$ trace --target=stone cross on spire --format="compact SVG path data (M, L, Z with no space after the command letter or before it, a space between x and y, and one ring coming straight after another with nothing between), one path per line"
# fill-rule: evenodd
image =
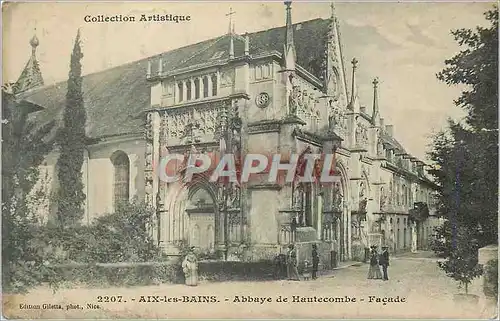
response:
M357 64L360 62L355 58L353 58L351 62L353 66L354 71L357 67Z
M348 108L351 110L355 110L357 101L357 91L356 76L356 72L358 61L356 58L353 58L351 62L352 64L352 80L351 97L350 104L349 102Z
M232 24L232 15L236 13L232 9L232 7L230 7L229 11L230 12L225 15L229 17L229 25L228 32L230 35L233 31L234 33L234 26Z
M336 17L336 12L334 2L331 2L330 5L330 9L331 19L335 19Z

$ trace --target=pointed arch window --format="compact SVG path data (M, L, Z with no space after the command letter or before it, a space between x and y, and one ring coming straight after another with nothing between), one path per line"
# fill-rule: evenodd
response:
M192 96L192 84L190 80L189 79L186 83L186 90L187 96L186 100L191 100Z
M203 79L203 96L204 98L208 97L209 93L209 83L208 79L209 80L207 76L204 76Z
M115 209L118 204L129 201L129 192L130 170L130 163L127 154L122 151L117 151L112 155L111 159L114 169L114 178L113 189L114 201Z
M184 87L183 82L179 82L178 85L178 102L182 102L183 101L184 91Z
M195 99L199 99L200 97L200 80L201 79L197 78L194 80L195 94Z
M217 96L218 92L217 94L217 75L213 74L211 78L212 82L212 96Z

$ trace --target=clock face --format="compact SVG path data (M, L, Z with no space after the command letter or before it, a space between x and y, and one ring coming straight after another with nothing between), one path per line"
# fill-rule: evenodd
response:
M268 106L270 102L270 95L264 92L259 94L258 94L256 98L256 105L260 108L264 108Z

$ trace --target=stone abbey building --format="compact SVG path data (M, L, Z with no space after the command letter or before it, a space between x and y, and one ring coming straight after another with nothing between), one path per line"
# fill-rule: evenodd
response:
M343 56L340 29L333 7L330 19L316 19L293 24L291 3L285 2L286 26L242 35L230 31L218 37L141 60L85 76L83 82L85 105L87 112L87 135L96 140L87 146L82 171L86 197L85 210L87 222L104 213L112 212L117 202L139 197L156 208L158 224L152 233L167 253L176 254L181 241L185 241L203 251L231 254L236 251L252 261L282 252L289 243L297 244L301 260L309 255L311 242L317 242L325 265L329 263L331 250L337 251L339 260L363 259L365 248L371 245L388 245L393 252L427 247L432 228L439 223L432 208L432 193L435 187L425 174L425 163L409 154L393 135L393 125L384 124L383 107L378 105L377 80L373 80L373 105L368 108L361 106L358 99L356 76L357 60ZM199 177L194 184L161 182L153 170L165 150L183 154L190 151L221 153L221 137L226 142L225 149L241 154L299 154L306 150L312 153L335 153L340 182L324 186L317 183L280 185L252 179L248 184L223 186ZM34 38L32 56L15 87L19 97L45 109L32 115L41 123L60 118L65 104L66 82L45 86L35 57L39 39ZM57 188L55 169L58 151L53 151L43 165L42 183L49 189ZM52 211L52 203L39 206L46 216Z

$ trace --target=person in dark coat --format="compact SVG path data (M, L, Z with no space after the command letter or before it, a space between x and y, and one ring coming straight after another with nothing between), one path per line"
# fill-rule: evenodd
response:
M381 254L379 259L379 263L382 267L383 273L383 280L386 281L388 280L388 276L387 271L389 264L389 255L388 248L389 247L386 246L382 247L382 251L383 250Z
M319 255L317 250L317 246L316 244L312 244L312 279L317 279L317 275L319 263Z
M367 279L382 279L382 275L380 271L379 262L379 257L378 253L377 248L376 246L371 246L370 257L369 268L368 275Z

